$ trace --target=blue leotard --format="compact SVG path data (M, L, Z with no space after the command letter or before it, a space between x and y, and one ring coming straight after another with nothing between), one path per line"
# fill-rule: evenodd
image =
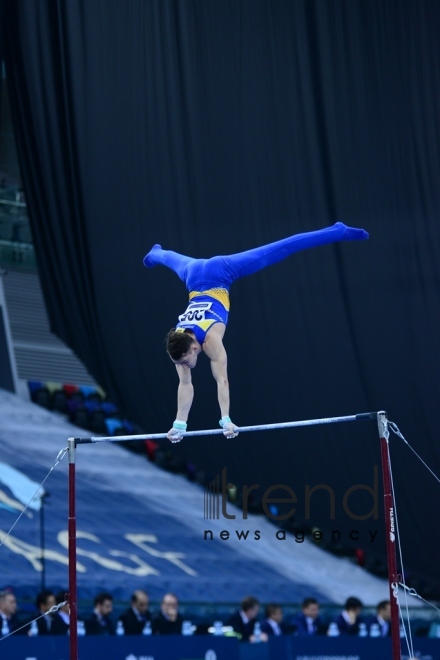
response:
M176 327L177 331L182 331L189 330L193 332L198 342L203 346L208 330L216 323L222 323L227 324L229 312L229 295L227 290L222 288L212 288L202 292L194 291L190 292L189 301L189 305L183 314L179 316L179 321Z

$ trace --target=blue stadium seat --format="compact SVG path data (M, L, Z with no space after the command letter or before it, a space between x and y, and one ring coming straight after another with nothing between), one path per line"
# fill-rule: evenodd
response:
M85 399L89 398L93 395L98 394L96 387L92 386L80 386L80 388L79 388L83 395Z
M88 411L89 413L93 413L98 410L101 410L101 406L98 402L94 401L87 400L84 402L84 406Z
M120 419L110 418L105 418L105 423L107 430L108 435L113 436L117 430L123 426L122 422Z
M102 404L102 409L106 415L107 416L115 416L119 414L118 407L117 409L116 405L110 402L106 401L105 400Z
M28 385L32 402L43 407L47 409L51 409L51 394L45 383L38 381L28 381Z
M44 387L44 383L41 381L31 380L29 381L28 382L28 386L31 396L32 394L32 393Z
M135 433L135 429L132 423L125 419L124 419L122 423L126 431L127 436L128 435L132 435Z

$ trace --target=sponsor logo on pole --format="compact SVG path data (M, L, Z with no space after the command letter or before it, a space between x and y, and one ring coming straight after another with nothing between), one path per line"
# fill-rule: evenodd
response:
M395 535L394 512L393 508L391 506L390 511L390 540L393 542L395 542Z

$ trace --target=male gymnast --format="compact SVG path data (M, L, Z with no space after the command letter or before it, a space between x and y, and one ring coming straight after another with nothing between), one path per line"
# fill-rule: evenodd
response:
M171 442L180 442L187 428L187 421L194 394L191 376L191 371L196 365L199 354L203 351L211 361L212 374L217 383L218 399L221 417L220 424L226 437L231 438L238 436L238 430L231 420L229 414L230 405L229 386L227 374L227 356L223 343L229 312L229 287L237 279L254 273L268 266L279 262L298 251L339 241L368 239L369 235L365 230L346 226L340 222L320 230L299 234L247 251L226 256L215 256L209 259L196 259L163 249L156 243L142 261L147 268L162 265L172 269L185 284L189 293L189 304L184 313L179 316L177 325L167 333L166 349L176 368L179 378L177 416L167 436Z

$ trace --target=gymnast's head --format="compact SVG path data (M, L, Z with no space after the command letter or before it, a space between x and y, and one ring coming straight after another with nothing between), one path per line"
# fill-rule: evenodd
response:
M183 331L177 331L173 327L167 334L165 342L167 352L172 361L176 364L191 369L195 367L197 362L197 357L201 349L201 347L194 334L187 330Z

